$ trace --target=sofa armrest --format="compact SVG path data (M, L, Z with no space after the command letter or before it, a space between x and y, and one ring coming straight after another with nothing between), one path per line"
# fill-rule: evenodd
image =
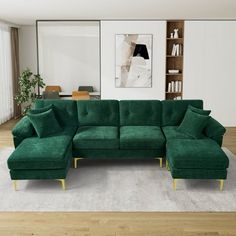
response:
M30 121L27 116L25 116L15 125L12 131L14 142L15 147L17 147L23 139L30 137L32 137L35 133L34 127L32 125Z
M210 138L214 140L221 146L222 144L223 138L224 133L225 135L226 130L224 126L223 126L217 121L214 118L210 117L204 130L205 135Z

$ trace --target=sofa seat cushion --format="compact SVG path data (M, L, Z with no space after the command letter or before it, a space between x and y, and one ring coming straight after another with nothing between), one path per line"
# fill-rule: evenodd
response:
M124 126L120 128L120 148L123 149L160 149L165 148L165 138L162 132L160 127L156 126Z
M178 126L164 126L166 127L162 127L162 130L166 138L166 140L175 139L187 139L191 138L189 136L185 134L180 132L177 130Z
M217 169L219 170L228 168L229 162L228 158L219 145L215 141L208 139L197 139L199 140L193 139L188 140L186 139L173 139L167 141L167 152L166 156L169 162L171 167L175 169Z
M188 135L179 131L178 132L178 127L180 126L164 126L166 127L162 127L162 130L166 138L166 140L175 139L190 139L192 138ZM207 138L203 133L200 138L202 139L206 139Z
M73 140L73 148L78 149L118 149L119 147L119 143L118 128L113 126L81 126L83 127L79 127L77 132Z
M11 155L8 160L8 165L9 169L20 170L20 169L25 170L31 169L29 170L37 169L61 169L66 168L68 161L72 154L72 150L71 145L73 136L76 132L76 128L70 127L66 127L61 133L43 138L36 137L32 137L24 139Z

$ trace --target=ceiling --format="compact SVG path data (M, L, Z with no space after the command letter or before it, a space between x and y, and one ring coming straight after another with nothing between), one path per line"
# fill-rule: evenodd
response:
M6 21L20 25L30 25L35 24L35 20L41 19L236 19L236 0L0 0L0 19Z

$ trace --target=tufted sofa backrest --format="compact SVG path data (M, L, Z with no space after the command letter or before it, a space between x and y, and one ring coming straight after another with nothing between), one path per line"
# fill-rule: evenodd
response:
M120 125L123 126L161 126L161 115L162 111L161 106L161 102L158 100L122 100L119 102L120 108Z
M189 105L191 105L197 108L203 109L203 101L201 100L164 100L160 103L162 103L162 126L175 126L180 125L180 124L184 117L186 111Z
M119 126L119 102L115 100L79 100L77 102L78 118L79 126Z

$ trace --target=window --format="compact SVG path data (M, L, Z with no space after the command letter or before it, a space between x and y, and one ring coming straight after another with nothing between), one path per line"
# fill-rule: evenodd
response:
M10 28L4 25L0 25L0 124L4 123L5 122L13 117L13 96L12 71L11 50Z

